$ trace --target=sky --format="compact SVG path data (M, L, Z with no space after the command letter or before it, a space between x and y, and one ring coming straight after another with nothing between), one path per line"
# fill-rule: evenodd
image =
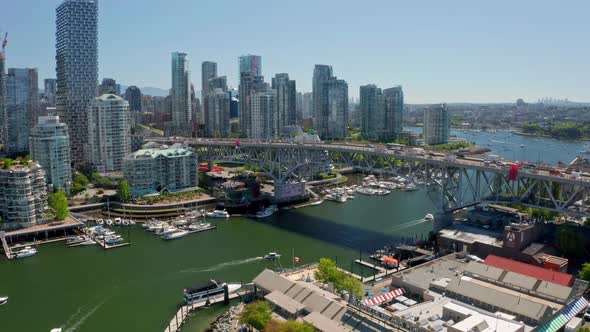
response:
M229 85L237 88L238 56L244 54L262 55L262 72L268 82L275 73L286 72L296 81L298 91L311 92L313 64L332 64L335 75L349 83L349 96L358 97L359 86L371 83L383 88L403 85L406 103L467 102L514 102L518 97L532 102L542 97L568 98L575 101L590 101L590 29L587 15L590 11L590 1L506 0L482 1L464 0L385 0L381 1L317 0L278 1L256 0L199 1L195 0L99 0L99 77L114 77L120 84L170 88L170 52L178 51L188 52L191 63L191 77L196 89L200 90L201 61L217 61L219 75L227 75ZM40 80L55 76L55 8L62 0L3 0L0 9L0 31L8 31L7 67L38 67Z

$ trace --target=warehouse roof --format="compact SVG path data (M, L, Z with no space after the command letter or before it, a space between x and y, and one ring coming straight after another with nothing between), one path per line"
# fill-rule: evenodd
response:
M571 286L575 279L572 275L547 269L533 265L516 261L511 259L501 257L493 255L489 255L484 261L484 264L497 267L503 269L532 277L538 279L547 281L564 286Z

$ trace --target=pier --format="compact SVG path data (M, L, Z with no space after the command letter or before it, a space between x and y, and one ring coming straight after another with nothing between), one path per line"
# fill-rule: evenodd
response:
M194 302L181 306L172 318L169 323L164 330L164 332L175 332L180 331L181 327L185 321L194 310L211 305L215 304L229 301L234 299L241 298L251 293L248 289L243 291L238 291L229 295L227 299L223 296L216 297L212 299L208 299L204 301Z

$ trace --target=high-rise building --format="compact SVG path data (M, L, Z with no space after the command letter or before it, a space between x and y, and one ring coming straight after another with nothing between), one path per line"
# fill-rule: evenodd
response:
M122 165L123 159L131 150L129 116L130 118L129 103L122 98L113 94L107 94L96 98L91 106L88 118L88 133L87 162L96 170L101 173L116 172L122 170Z
M286 73L278 73L272 80L272 89L276 90L277 96L277 124L279 131L284 127L298 125L297 119L296 98L296 82L289 79L289 75Z
M239 118L239 96L236 90L234 89L233 89L229 91L231 99L230 100L230 118Z
M327 95L325 92L325 88L326 82L330 80L333 76L333 70L331 66L325 65L315 65L313 75L312 87L313 99L313 119L314 127L321 139L327 138L328 134L327 132L328 128L327 124L329 115L327 109Z
M59 122L59 116L44 116L39 118L38 124L31 130L29 142L31 159L38 161L45 171L46 182L50 190L59 189L69 192L72 185L72 178L69 135L67 124Z
M121 91L120 84L117 84L115 79L111 78L103 78L102 82L98 87L98 92L99 96L105 94L114 94L120 96L121 96Z
M0 169L0 199L0 210L2 229L15 229L33 226L45 222L52 220L43 216L47 213L47 192L43 168L37 162L30 161L13 161L1 168Z
M136 86L130 86L126 89L125 94L125 98L129 103L129 108L131 112L141 112L142 110L142 94L140 89Z
M382 134L384 125L383 120L384 119L382 101L382 90L373 84L367 84L369 85L360 86L360 101L361 123L361 134L364 139L371 140L380 140Z
M248 137L259 139L271 139L278 136L277 101L277 95L276 90L270 89L266 89L268 90L251 93L251 105L252 119L251 136Z
M302 115L303 119L311 119L313 116L313 93L309 92L305 93L303 93L302 98Z
M215 137L222 138L229 137L230 129L230 94L221 88L213 88L205 98L205 123L206 135L209 137Z
M170 91L170 95L172 100L172 122L171 133L176 136L191 136L191 126L192 106L190 88L190 74L188 57L187 53L175 52L172 55L172 87Z
M57 83L56 79L52 78L49 78L44 80L44 96L48 104L48 107L55 107L56 101Z
M201 67L202 84L201 89L201 100L205 101L205 98L210 91L209 84L209 80L214 77L217 77L217 63L210 61L203 61Z
M404 95L401 86L394 86L394 87L383 90L383 105L384 127L381 139L386 141L398 139L403 130Z
M34 126L37 121L32 118L37 116L39 107L38 76L36 68L31 69L27 68L21 69L13 68L9 68L7 78L7 105L6 110L7 116L6 129L5 127L6 137L5 145L7 153L12 154L26 153L29 149L29 135L31 126Z
M296 108L296 114L297 124L301 125L303 122L303 94L300 92L296 92Z
M7 119L6 110L6 96L7 92L6 87L6 74L5 61L6 55L5 55L4 46L0 51L0 143L5 144L6 135L5 131L6 127L6 117Z
M348 114L348 85L346 81L333 77L324 84L323 90L326 96L327 101L322 112L321 117L327 118L321 131L324 135L319 138L332 140L337 139L343 139L347 136Z
M209 91L210 91L217 88L221 89L225 92L229 91L228 90L227 84L227 80L226 76L217 76L209 79L208 83Z
M65 0L56 8L56 52L57 94L56 102L57 112L60 117L69 126L72 152L72 159L74 164L78 164L84 161L84 149L88 136L87 116L90 105L97 95L98 75L98 0Z
M177 143L169 147L159 145L155 143L148 143L141 149L133 153L126 156L124 160L124 177L129 182L132 194L140 196L160 192L163 190L173 192L190 188L196 188L198 184L197 170L195 166L197 162L197 155L186 146Z
M240 109L239 115L240 117L240 131L242 137L252 137L252 122L251 95L256 92L265 90L268 85L264 81L262 74L262 63L261 56L255 55L243 55L239 57L239 76L240 82L239 87Z
M445 144L448 143L450 130L450 121L448 113L448 109L446 104L440 104L436 105L429 105L424 111L424 124L423 131L425 143L429 145Z

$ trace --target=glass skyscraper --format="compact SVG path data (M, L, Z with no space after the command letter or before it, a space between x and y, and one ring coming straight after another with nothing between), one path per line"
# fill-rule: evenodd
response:
M56 57L57 91L56 105L57 111L61 118L69 127L73 162L78 164L84 161L84 148L87 142L88 133L87 114L91 103L97 95L98 81L98 0L65 0L56 8Z
M252 99L252 95L257 92L265 91L268 87L263 78L261 69L262 63L261 56L257 55L243 55L239 57L239 75L240 83L239 87L240 109L239 115L240 119L240 137L253 137L253 122Z
M171 131L174 136L191 136L191 118L192 114L190 74L188 56L186 53L178 52L174 52L172 55L172 64L171 68L172 72L172 86L171 90L172 108L172 126Z
M39 107L38 78L37 69L23 68L9 68L7 78L6 137L5 143L7 153L12 154L27 152L29 149L29 137L30 127L36 123L36 119Z

